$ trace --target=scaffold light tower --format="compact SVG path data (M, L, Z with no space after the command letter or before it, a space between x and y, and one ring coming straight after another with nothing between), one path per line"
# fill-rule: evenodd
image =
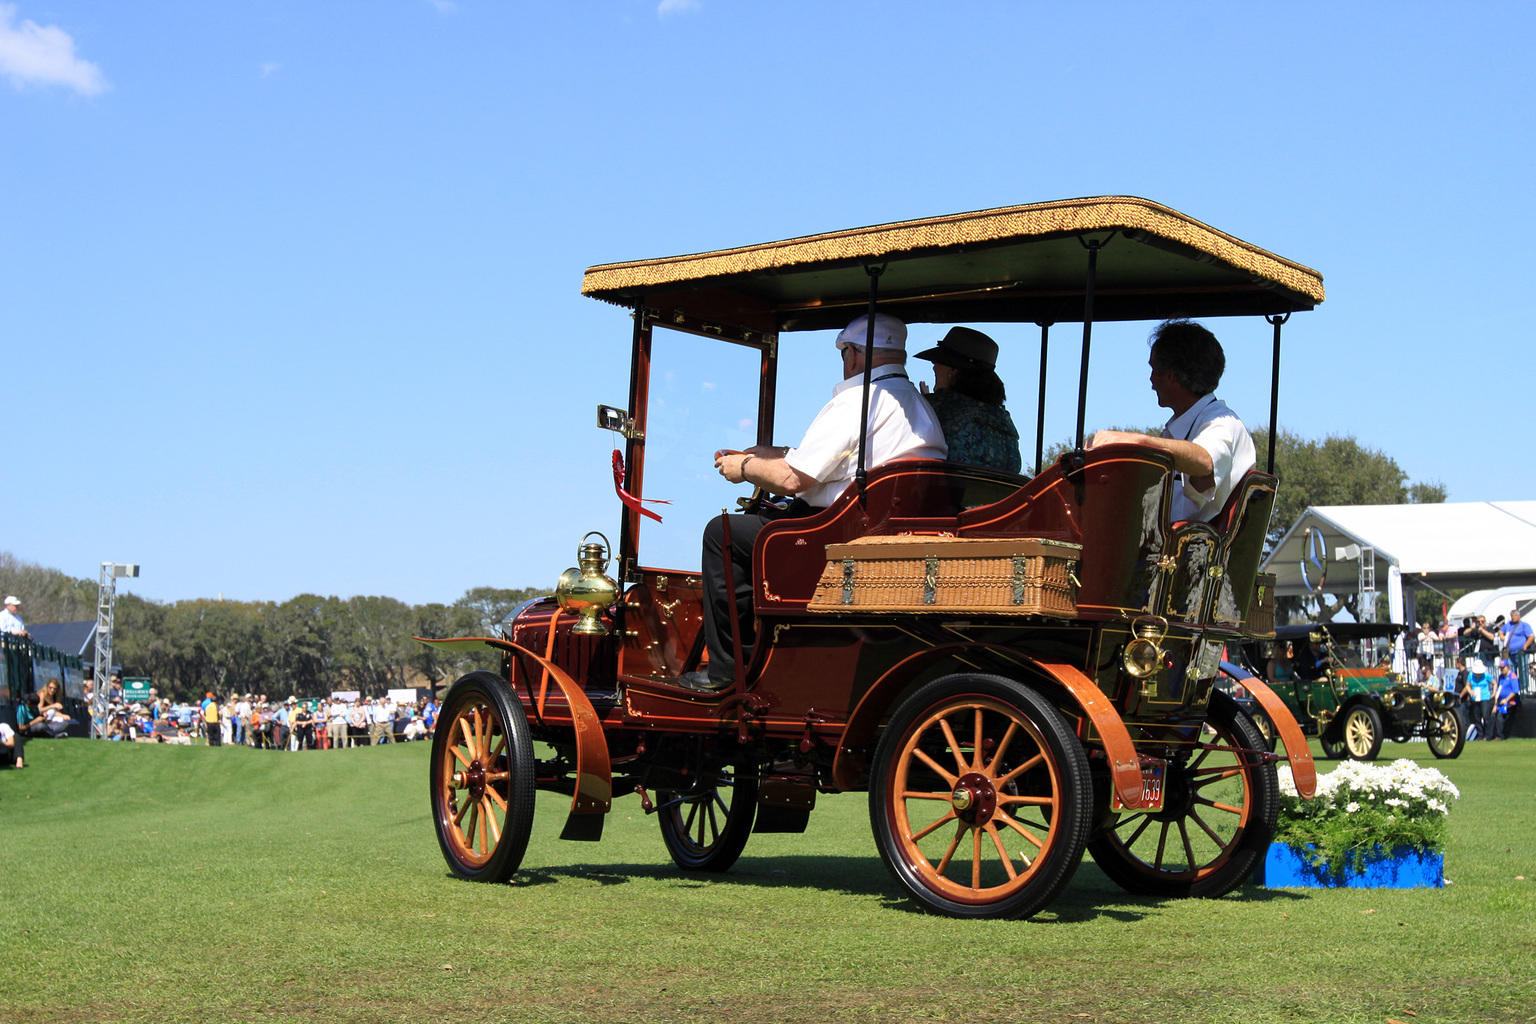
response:
M134 578L139 576L139 565L104 562L101 566L98 600L98 615L95 638L95 654L92 711L92 737L105 738L107 726L108 696L113 660L113 637L116 579L125 577Z

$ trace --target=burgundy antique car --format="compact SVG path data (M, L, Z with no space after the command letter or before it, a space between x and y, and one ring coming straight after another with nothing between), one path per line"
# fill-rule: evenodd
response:
M1027 916L1046 906L1069 881L1086 851L1127 891L1165 896L1220 896L1245 880L1270 841L1279 800L1275 762L1289 759L1300 792L1310 795L1315 777L1306 742L1283 703L1258 682L1249 690L1279 731L1285 754L1272 754L1247 713L1214 686L1224 644L1272 634L1272 588L1257 571L1277 484L1272 472L1250 471L1213 522L1171 522L1172 462L1162 451L1128 443L1084 449L1084 414L1093 322L1253 314L1273 323L1272 438L1281 322L1324 299L1319 274L1142 198L1109 197L1027 205L869 227L716 252L596 266L586 271L583 293L632 311L629 408L600 408L598 421L624 438L614 461L620 518L613 580L604 543L584 543L553 597L525 605L492 637L423 641L500 651L501 669L460 678L446 696L432 750L430 782L434 824L449 867L464 879L503 881L516 872L527 846L537 788L571 796L563 838L597 841L614 797L635 795L682 869L719 872L733 865L752 832L802 832L820 794L867 790L874 842L900 888L924 908L962 917ZM1050 324L1082 324L1076 446L1055 460L1029 478L947 461L903 460L872 467L825 510L764 527L752 555L756 644L727 689L707 694L677 684L704 659L700 569L649 565L640 552L653 334L660 326L752 350L760 374L757 443L773 444L778 351L798 332L836 328L875 308L917 324L1041 323L1042 380ZM733 642L754 623L732 623Z

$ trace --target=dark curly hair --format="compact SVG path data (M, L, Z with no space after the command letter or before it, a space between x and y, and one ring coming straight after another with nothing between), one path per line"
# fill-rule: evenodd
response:
M1171 371L1179 384L1198 397L1213 392L1219 384L1225 368L1224 352L1219 342L1211 332L1199 323L1186 319L1175 319L1163 322L1154 331L1150 342L1152 364L1159 369Z

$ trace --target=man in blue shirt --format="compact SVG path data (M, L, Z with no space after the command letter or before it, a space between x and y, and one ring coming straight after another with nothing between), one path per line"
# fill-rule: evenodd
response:
M1519 682L1508 661L1502 661L1494 699L1494 739L1506 739L1513 721L1513 715L1517 709L1516 702L1520 689Z
M1528 692L1530 685L1528 669L1528 653L1536 643L1536 633L1530 624L1523 621L1519 609L1511 610L1510 619L1502 628L1506 647L1520 690Z

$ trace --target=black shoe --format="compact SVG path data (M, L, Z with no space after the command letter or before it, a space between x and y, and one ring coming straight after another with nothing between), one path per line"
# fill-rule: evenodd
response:
M717 692L726 688L731 685L729 681L722 682L712 679L705 671L697 670L683 674L677 678L676 685L699 692Z

